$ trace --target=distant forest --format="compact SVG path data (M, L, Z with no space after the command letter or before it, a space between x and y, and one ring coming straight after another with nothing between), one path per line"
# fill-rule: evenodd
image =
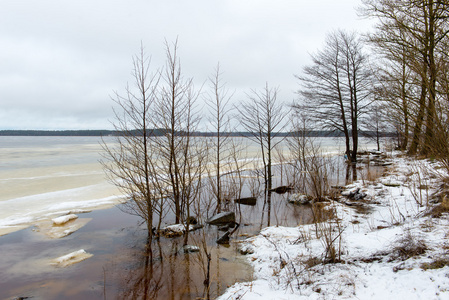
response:
M47 130L0 130L0 136L122 136L120 132L112 130L53 130L55 131ZM342 132L328 131L309 131L306 136L313 137L342 137L344 136ZM276 137L297 136L302 136L302 132L281 132L275 134ZM242 137L248 137L253 135L249 132L229 132L227 136ZM191 136L195 136L212 137L217 135L213 132L201 132L200 131L191 133ZM155 129L150 131L150 135L155 136L161 136L165 134L165 130L161 129ZM376 133L371 131L360 131L359 134L365 137L376 136ZM382 132L381 137L392 137L396 136L396 133L388 132ZM178 132L180 136L184 135L184 132ZM221 135L225 135L222 132Z

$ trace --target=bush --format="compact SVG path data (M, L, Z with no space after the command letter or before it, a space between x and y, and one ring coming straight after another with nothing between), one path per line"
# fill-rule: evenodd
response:
M427 247L424 242L424 241L420 239L415 236L408 230L406 230L402 238L397 241L392 254L394 258L397 258L402 260L406 260L412 257L424 254L427 249Z

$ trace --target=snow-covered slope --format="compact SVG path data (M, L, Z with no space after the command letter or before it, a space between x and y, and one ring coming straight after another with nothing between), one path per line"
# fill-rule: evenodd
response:
M425 160L413 160L395 155L392 159L393 163L384 176L372 182L361 180L347 186L346 191L358 188L368 196L357 202L350 202L343 196L327 205L326 209L334 210L336 217L326 222L290 228L282 227L267 227L258 235L243 242L240 248L248 253L247 257L254 268L254 282L238 283L229 288L219 299L383 299L449 299L449 216L444 210L449 208L449 201L443 196L443 203L427 203L434 201L443 180L447 175L438 163ZM432 208L443 205L442 213L437 217L432 216Z

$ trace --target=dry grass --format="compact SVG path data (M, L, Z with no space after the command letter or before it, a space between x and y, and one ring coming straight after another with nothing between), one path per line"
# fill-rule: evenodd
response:
M322 263L322 259L321 259L317 257L311 257L303 261L303 262L306 267L307 268L311 268Z
M393 258L401 259L402 260L406 260L412 257L418 256L423 254L427 251L427 247L423 240L420 239L414 235L408 230L406 230L402 238L397 241L393 249L392 254Z
M439 258L429 263L423 263L421 264L421 268L424 270L435 269L439 269L449 265L449 259L447 258Z
M436 205L429 211L427 215L429 215L433 217L433 218L437 218L441 217L443 213L449 213L449 199L448 195L444 195L440 203Z
M313 204L312 203L313 222L316 223L324 222L330 220L334 219L336 217L335 210L335 209L326 202L317 202Z

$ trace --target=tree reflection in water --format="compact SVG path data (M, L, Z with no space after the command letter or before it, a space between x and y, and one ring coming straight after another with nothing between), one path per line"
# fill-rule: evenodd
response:
M286 195L272 195L259 198L257 205L253 206L239 205L230 205L232 210L236 211L237 221L241 225L232 236L230 245L217 245L216 240L225 233L218 230L217 226L207 225L202 229L189 233L189 244L198 246L200 251L192 253L183 253L183 237L154 239L152 247L153 251L152 260L146 242L144 227L131 237L133 240L126 253L106 268L105 284L106 298L135 299L214 299L228 287L236 282L244 282L252 279L252 270L246 261L246 257L240 254L238 250L238 243L251 235L257 234L261 227L272 225L294 226L301 222L306 222L311 220L310 212L304 208L287 204ZM262 210L264 214L261 222Z
M169 239L163 238L153 241L153 261L148 251L149 247L141 246L144 244L137 245L130 248L126 258L112 267L107 268L108 272L107 278L116 278L118 284L106 282L106 299L113 295L115 299L213 299L225 290L227 286L239 281L246 281L251 280L251 269L245 262L245 258L237 252L236 245L228 246L216 245L215 240L218 235L217 229L211 226L204 228L205 238L200 230L190 234L191 245L200 245L200 252L192 253L184 253L182 237ZM208 253L210 257L210 277L209 282L206 281L207 273L207 257ZM206 239L207 254L201 245Z
M145 247L145 250L139 253L136 253L134 257L137 261L136 265L132 266L123 273L119 269L118 271L123 281L120 290L118 298L129 299L157 299L162 286L163 270L162 250L159 242L156 243L157 248L155 250L160 252L158 256L160 262L156 263L157 259L151 259L152 256L149 252L149 247ZM152 257L155 257L154 253ZM127 276L122 277L123 275Z
M106 278L116 278L116 282L106 282L106 299L110 297L121 299L213 299L220 295L227 287L237 282L243 282L252 280L252 269L246 262L246 257L240 254L238 250L238 243L250 236L256 234L263 228L267 226L295 226L313 222L313 215L309 206L295 206L287 203L288 194L271 193L263 193L258 197L256 205L245 205L228 203L228 208L236 213L237 222L241 225L232 236L230 245L217 245L216 240L225 233L218 230L217 226L205 225L202 229L189 233L188 245L194 245L199 248L199 252L189 253L183 253L183 237L171 238L161 237L152 241L153 254L149 254L149 247L145 247L146 242L144 227L137 235L138 239L134 239L133 246L129 247L126 257L121 257L113 268L109 268ZM341 177L342 181L356 178L358 170L352 166L342 170L345 174Z

